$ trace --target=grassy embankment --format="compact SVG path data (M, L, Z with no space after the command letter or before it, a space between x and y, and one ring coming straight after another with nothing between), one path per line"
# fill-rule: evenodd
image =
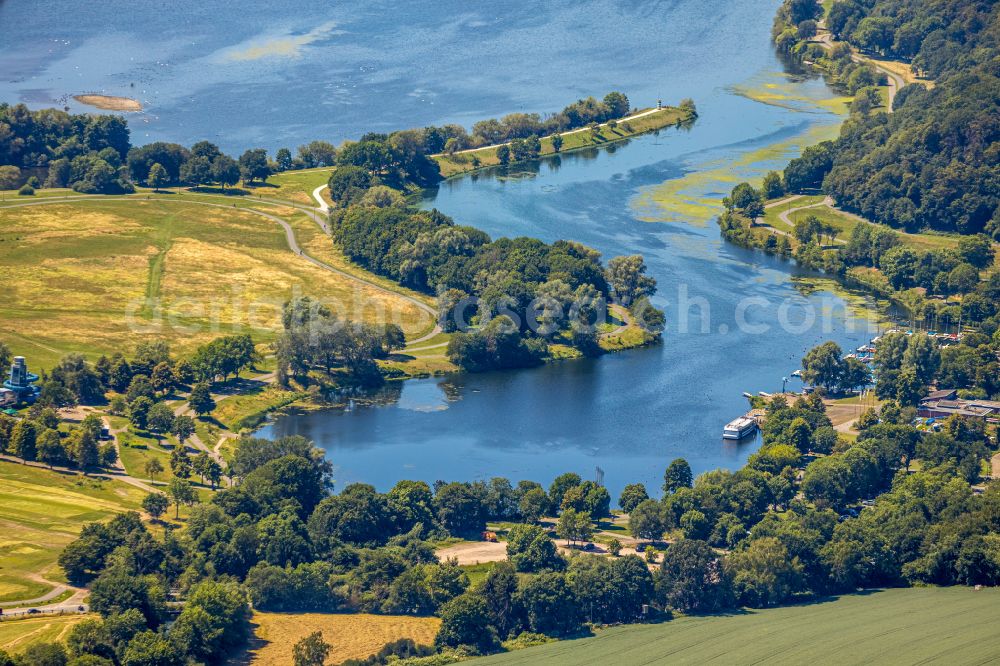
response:
M0 601L28 599L44 595L52 589L50 582L66 582L55 561L63 547L75 538L84 523L107 520L122 511L139 510L141 501L145 494L142 490L118 481L58 473L0 460L0 523L3 527L3 536L0 540Z
M299 205L314 207L317 203L311 194L317 187L326 184L334 167L321 167L319 168L280 172L269 177L266 183L248 190L250 196L259 195L264 198L283 199Z
M757 219L757 226L769 227L788 233L793 231L795 222L814 216L837 229L834 245L827 245L831 248L847 242L854 228L860 224L872 224L861 220L857 216L826 206L821 205L825 198L825 194L804 196L767 208L764 217ZM932 232L908 233L901 230L893 230L898 233L901 241L905 244L922 251L957 248L960 236ZM787 216L788 223L781 219L781 214L790 211ZM782 197L768 204L788 198Z
M554 643L467 662L478 666L528 664L543 666L556 665L651 664L760 663L779 664L832 663L843 664L988 663L1000 652L1000 634L993 630L1000 607L1000 590L988 589L977 592L967 587L898 589L842 597L836 600L766 610L738 612L727 616L682 617L660 625L631 625L600 631L595 637Z
M394 321L412 338L427 333L434 323L427 313L397 294L415 295L348 262L313 221L298 209L266 204L249 197L223 197L192 193L145 193L132 197L88 197L80 201L54 201L41 205L10 207L33 200L27 196L8 200L0 209L0 276L8 286L0 295L0 339L29 358L33 368L49 369L66 353L79 352L91 358L120 351L130 353L139 339L166 338L177 356L186 356L198 345L225 333L251 331L263 350L280 328L280 304L296 293L334 300L342 317L365 321ZM290 401L288 397L262 387L252 396L243 396L221 410L220 421L229 426ZM306 252L344 273L327 271L289 252L284 232L274 221L249 211L258 210L289 221ZM278 189L288 187L280 196L293 197L298 187L311 187L319 172L308 172L285 178ZM42 191L57 196L76 196L68 190ZM424 364L412 370L407 371L425 372ZM160 310L148 305L158 301Z
M613 127L606 123L600 125L599 132L595 134L587 127L562 133L563 144L559 152L564 153L587 148L598 147L684 122L692 117L687 111L674 107L664 107L660 111L637 118L626 118L621 120ZM486 146L479 149L464 151L450 155L436 155L432 158L439 164L442 176L447 178L491 166L496 166L500 164L496 154L496 146ZM557 152L552 145L552 135L541 138L541 156L553 155Z

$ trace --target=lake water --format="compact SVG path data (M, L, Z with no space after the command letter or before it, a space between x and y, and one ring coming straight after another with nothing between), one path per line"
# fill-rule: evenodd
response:
M669 324L662 345L591 360L556 363L536 370L410 381L387 388L376 403L279 418L261 430L266 437L299 432L328 449L339 485L362 480L385 490L400 478L466 480L500 475L546 482L567 470L591 479L599 466L613 495L634 480L658 490L666 463L685 456L696 472L741 465L758 443L722 443L721 426L748 408L742 392L777 391L808 348L829 338L851 348L871 338L870 326L829 291L800 291L794 265L723 243L712 220L721 198L735 183L781 166L803 146L834 135L841 118L836 97L819 81L786 76L768 41L776 0L566 1L497 4L275 1L266 4L174 2L168 9L147 3L93 2L84 16L68 2L38 4L15 0L0 4L0 100L44 106L81 92L136 96L148 109L131 117L134 141L212 139L233 153L254 144L272 149L320 138L336 142L369 131L481 119L510 112L555 110L579 96L621 89L640 107L693 97L701 117L690 130L666 130L607 150L567 155L512 174L499 172L444 183L423 202L491 234L579 240L610 256L641 252L661 288L655 302L666 309Z

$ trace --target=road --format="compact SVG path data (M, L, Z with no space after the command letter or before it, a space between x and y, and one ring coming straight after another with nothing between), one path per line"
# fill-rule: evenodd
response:
M835 210L839 213L843 212L835 209L833 198L826 196L823 201L803 206L788 209L781 212L778 217L781 221L789 226L794 228L794 223L790 216L795 213L804 210L821 207L826 207ZM787 199L767 205L765 208L769 208L781 203L794 199L795 198ZM845 244L848 242L839 238L834 238L833 242L837 244ZM787 232L775 229L777 233L788 236L792 235Z

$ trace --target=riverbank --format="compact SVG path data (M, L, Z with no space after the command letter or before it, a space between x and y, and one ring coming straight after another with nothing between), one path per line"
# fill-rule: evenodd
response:
M339 386L331 376L310 375L315 381L308 386L297 385L288 390L280 389L273 383L247 394L232 397L220 402L213 415L219 421L230 426L233 432L258 429L271 419L286 415L303 414L330 409L342 409L351 404L380 404L380 393L396 393L404 381L469 375L448 359L446 351L450 335L442 333L426 343L392 354L386 359L378 361L386 380L382 386L366 387ZM634 321L626 308L613 304L609 306L609 321L599 326L598 342L603 354L613 354L661 344L662 338L645 330ZM549 346L549 356L545 360L546 365L567 361L578 361L586 358L582 352L567 344L552 342Z
M588 127L579 128L558 134L541 137L539 158L613 144L647 133L693 121L698 115L691 109L668 107L641 110L621 119L600 124L595 131ZM478 170L502 165L497 153L498 147L510 145L504 143L460 151L450 154L440 154L431 156L439 166L442 176L446 179L471 173ZM553 141L556 136L561 137L562 143L557 151Z

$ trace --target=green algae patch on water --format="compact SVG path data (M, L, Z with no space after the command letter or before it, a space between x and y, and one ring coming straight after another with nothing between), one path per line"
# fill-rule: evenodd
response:
M823 112L846 116L853 99L849 96L836 96L832 97L808 94L810 91L801 85L801 81L779 73L769 73L753 79L745 84L730 86L728 90L735 94L757 102L789 109L794 111L810 113Z
M802 80L779 72L768 72L729 89L731 93L764 104L779 106L801 113L816 114L828 117L828 121L811 124L807 129L789 138L737 152L690 166L682 176L641 190L631 203L638 219L647 222L683 222L705 227L718 216L722 209L721 199L738 183L747 181L758 185L768 170L779 170L806 147L838 137L842 122L847 115L851 97L829 96L828 89L805 86Z
M684 222L704 226L713 221L722 211L722 200L737 183L744 182L759 184L767 171L782 168L784 164L801 153L804 148L834 138L839 134L840 120L830 123L812 126L800 134L735 155L731 158L720 158L692 166L682 177L669 180L659 185L643 188L631 204L639 220L647 222Z
M840 315L867 322L869 329L877 330L890 327L894 324L889 317L889 311L892 306L888 300L875 298L871 293L849 288L834 278L821 276L792 276L792 283L798 292L804 296L823 293L829 293L841 301L840 306L844 310ZM837 307L823 305L819 313L820 317L827 318L837 316Z

